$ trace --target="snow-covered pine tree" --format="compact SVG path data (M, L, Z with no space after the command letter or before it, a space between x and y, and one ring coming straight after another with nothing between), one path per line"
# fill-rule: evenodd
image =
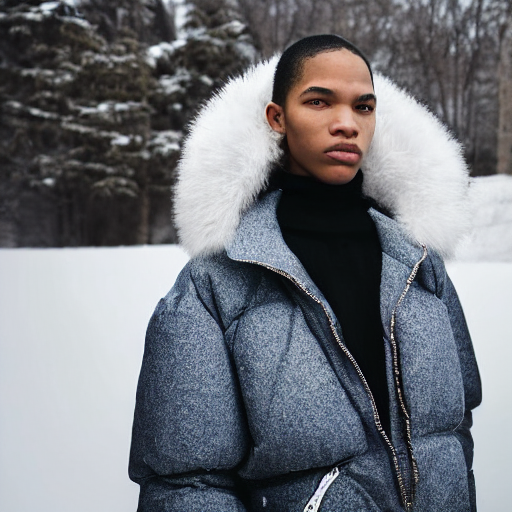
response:
M32 0L31 5L26 3L14 5L5 2L0 5L0 104L2 119L0 129L1 189L0 236L2 245L19 246L54 246L95 245L144 242L148 240L149 216L147 206L149 169L158 168L159 155L155 157L148 149L151 144L151 110L147 103L148 91L153 83L143 49L136 39L125 36L108 45L94 27L65 2L39 2ZM177 145L175 155L168 154L164 167L174 166L178 152Z
M106 245L171 242L176 240L170 217L172 181L184 127L202 101L231 74L238 72L255 58L256 53L243 25L228 4L190 5L180 39L170 41L162 32L159 44L148 47L147 28L156 24L158 2L127 0L109 3L97 0L96 25L85 18L92 0L84 0L83 10L79 3L30 1L23 3L4 0L0 2L0 137L0 246L53 246ZM129 3L133 10L128 19L122 15ZM139 12L138 22L132 17Z
M155 108L157 125L180 131L191 118L205 99L215 90L222 86L226 78L241 72L257 59L258 54L245 26L241 21L235 2L230 0L194 0L185 5L186 12L183 25L179 29L181 37L170 44L163 42L148 49L148 57L159 85L150 98L151 103Z
M173 41L176 37L174 21L173 3L162 0L79 0L79 9L88 20L97 27L98 31L107 41L111 42L129 33L142 44L155 44L162 41Z

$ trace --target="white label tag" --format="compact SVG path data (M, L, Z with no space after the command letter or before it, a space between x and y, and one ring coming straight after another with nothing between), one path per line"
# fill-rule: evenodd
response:
M315 492L312 497L307 504L303 512L318 512L321 502L325 494L330 486L338 476L340 472L339 468L336 466L328 473L323 477L318 486Z

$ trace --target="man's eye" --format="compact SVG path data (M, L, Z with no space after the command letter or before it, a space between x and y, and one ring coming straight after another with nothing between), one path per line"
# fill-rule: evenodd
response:
M321 106L325 105L325 102L323 100L315 99L314 100L310 100L308 103L311 105L316 106Z
M356 109L361 111L364 112L373 112L375 108L371 105L367 104L361 104L356 107Z

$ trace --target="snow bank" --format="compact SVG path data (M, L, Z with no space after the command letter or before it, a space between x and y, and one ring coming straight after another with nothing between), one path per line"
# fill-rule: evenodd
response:
M158 299L168 291L188 257L175 245L129 248L44 250L0 249L0 484L0 509L12 512L124 512L136 509L138 487L127 479L127 466L136 383L142 357L145 328ZM508 510L512 450L508 429L512 419L510 400L511 393L512 327L508 317L512 296L512 263L452 263L449 268L465 309L482 372L485 404L476 411L474 432L476 444L475 469L480 512Z
M512 176L504 175L495 175L474 179L470 188L470 197L474 230L471 237L457 250L456 261L507 261L512 262Z

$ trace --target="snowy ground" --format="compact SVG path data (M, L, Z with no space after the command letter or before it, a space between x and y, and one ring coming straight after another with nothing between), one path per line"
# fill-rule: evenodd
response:
M174 246L137 247L139 248L59 250L0 250L0 510L14 512L124 512L136 509L138 487L127 479L127 466L136 383L142 355L145 327L158 299L166 293L187 258Z
M124 512L136 509L138 488L127 479L127 463L136 383L142 355L145 327L158 299L167 292L187 258L175 245L146 247L103 249L29 250L0 250L0 510L16 512ZM497 177L479 182L479 188L474 190L475 218L480 227L475 238L463 253L465 261L450 263L448 267L464 306L480 366L484 385L484 403L475 413L475 469L480 512L509 510L509 487L512 480L512 443L510 439L512 380L512 324L509 318L512 292L512 178Z

